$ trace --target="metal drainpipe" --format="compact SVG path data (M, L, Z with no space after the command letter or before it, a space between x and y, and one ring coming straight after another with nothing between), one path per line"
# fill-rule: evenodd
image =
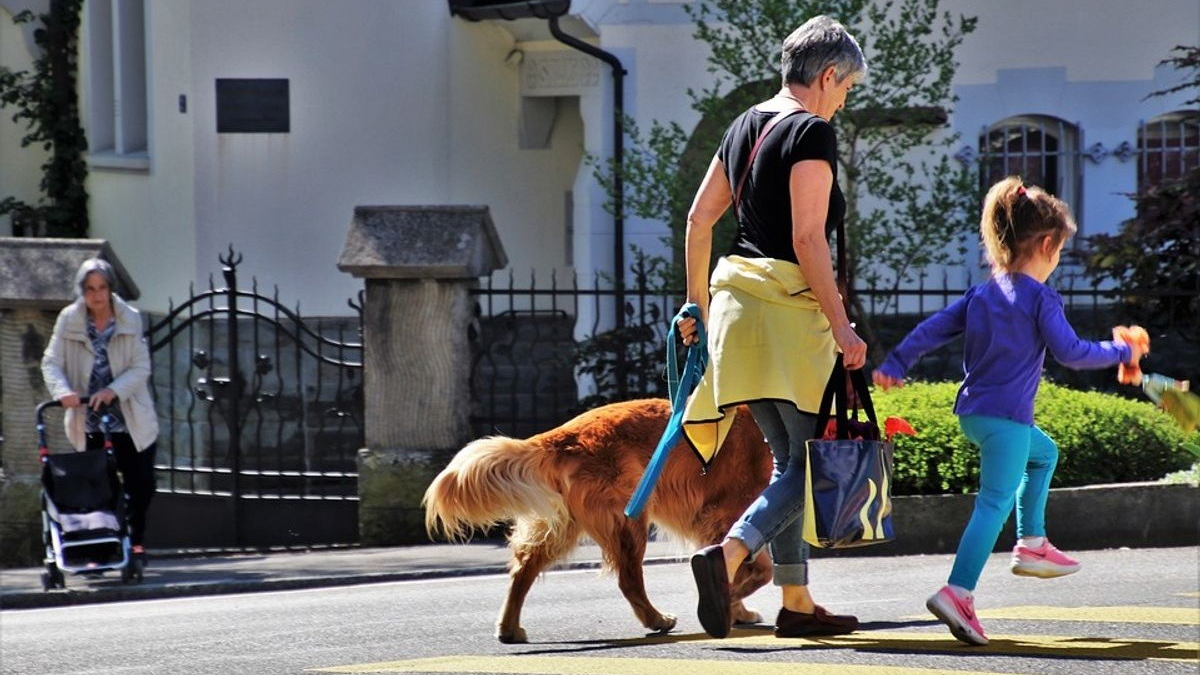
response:
M616 316L616 328L619 336L625 325L624 308L625 304L624 281L625 266L624 255L623 180L623 130L624 102L623 79L626 72L621 62L614 54L607 52L562 31L556 15L548 18L549 31L556 39L564 44L608 63L612 71L614 86L613 103L614 107L613 148L614 165L613 172L614 228L614 273ZM625 399L627 394L625 354L623 349L618 349L616 356L617 387L620 398Z

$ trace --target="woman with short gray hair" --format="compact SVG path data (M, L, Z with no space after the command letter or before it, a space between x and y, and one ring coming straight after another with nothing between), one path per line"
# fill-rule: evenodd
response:
M115 271L109 262L94 258L83 261L75 276L76 301L61 310L42 359L42 374L50 395L66 409L64 423L68 439L78 451L103 447L102 419L106 414L116 462L128 500L131 553L145 562L144 541L148 508L156 488L154 467L159 424L148 384L152 368L140 313L114 292L117 282ZM87 406L80 404L83 396L89 397Z
M782 42L782 87L775 96L748 109L730 124L697 192L688 215L685 245L688 301L697 304L708 327L709 368L686 406L683 431L703 461L713 461L738 405L747 403L775 458L771 482L731 528L722 543L699 550L691 559L699 594L699 619L712 637L726 637L733 623L731 581L743 563L755 560L766 548L770 555L774 582L782 588L782 604L774 630L778 637L844 634L857 629L857 617L834 615L815 603L808 590L808 545L802 538L805 442L816 435L816 413L839 351L847 369L862 368L866 359L866 346L847 317L832 268L828 236L844 218L847 204L837 183L837 140L830 120L844 105L848 93L868 69L860 46L841 24L823 15L807 21ZM738 219L733 244L709 275L713 226L731 204ZM678 325L685 344L699 339L694 319L683 319Z

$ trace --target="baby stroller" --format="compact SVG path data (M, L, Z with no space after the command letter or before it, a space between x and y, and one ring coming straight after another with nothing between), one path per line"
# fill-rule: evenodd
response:
M110 570L120 570L122 582L142 581L144 562L132 556L126 516L125 497L108 433L108 415L103 417L104 449L51 454L47 445L44 420L44 409L62 405L57 401L47 401L36 406L36 419L40 458L42 463L42 510L45 569L41 576L43 589L66 588L64 572L96 576ZM88 398L82 398L81 402L86 405Z

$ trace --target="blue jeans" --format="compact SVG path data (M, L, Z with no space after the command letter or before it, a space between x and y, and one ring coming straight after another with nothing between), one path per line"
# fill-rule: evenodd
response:
M1017 513L1016 536L1045 536L1045 512L1050 483L1058 461L1058 447L1039 427L994 417L971 415L959 417L960 426L967 438L980 448L980 487L971 516L959 544L948 583L970 590L975 588L987 559L995 547L1000 533L1015 505Z
M805 466L805 443L814 436L816 416L798 411L791 402L759 401L748 405L773 454L774 467L769 484L729 531L728 537L740 540L749 550L752 559L766 544L773 562L773 580L776 585L808 585L809 546L802 538Z

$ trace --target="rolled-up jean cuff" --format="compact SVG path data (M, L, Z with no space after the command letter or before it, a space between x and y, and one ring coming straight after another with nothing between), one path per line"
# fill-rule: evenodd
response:
M806 561L805 563L797 563L779 564L773 565L773 584L779 586L808 586L808 565Z
M739 540L744 544L749 551L746 560L753 560L758 554L767 544L764 537L760 531L747 521L740 520L733 525L726 537Z

